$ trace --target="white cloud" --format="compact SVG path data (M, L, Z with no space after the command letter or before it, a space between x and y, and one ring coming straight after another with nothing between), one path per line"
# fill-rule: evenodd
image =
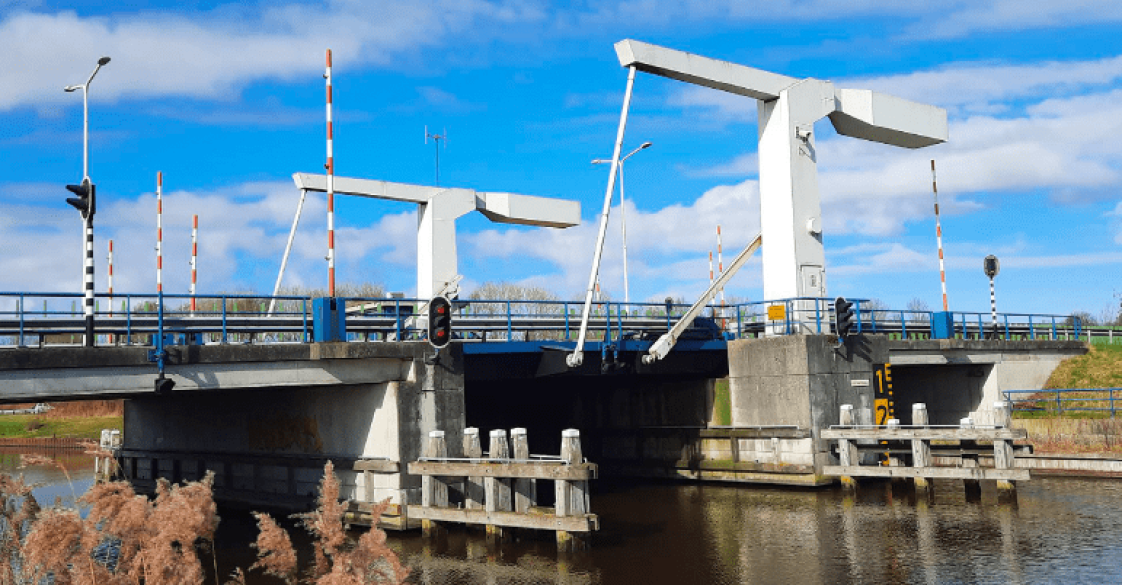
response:
M937 159L940 202L944 213L965 213L981 209L987 194L1047 190L1057 202L1083 202L1113 197L1122 185L1122 144L1115 138L1122 133L1122 89L1107 90L1061 98L1052 97L1025 105L1023 114L1001 117L977 115L951 120L949 143L921 150L901 149L829 134L818 142L820 181L824 221L828 235L855 233L880 236L900 233L906 222L928 217L932 205L930 159ZM755 153L748 152L728 161L685 173L725 177L751 171Z
M113 101L166 95L232 101L247 84L263 80L315 79L324 69L324 49L333 48L335 68L342 72L357 66L389 66L423 48L436 45L474 29L480 20L494 24L538 19L534 8L485 2L370 3L347 0L333 0L321 6L294 4L267 8L256 14L224 10L193 18L167 13L144 13L105 17L80 17L72 10L52 14L17 11L0 22L0 54L5 55L6 66L0 70L0 112L24 105L73 104L75 97L64 94L61 87L86 80L98 55L109 55L113 59L91 84L91 98Z
M653 211L637 209L629 199L627 204L628 262L633 300L649 297L645 293L654 282L664 291L653 296L661 301L663 296L698 295L707 285L707 252L716 248L716 226L722 223L726 263L759 231L758 184L754 181L745 181L736 185L720 186L708 190L688 205L675 204ZM492 229L461 236L467 253L477 258L500 258L507 262L515 280L548 270L541 261L551 266L550 288L564 295L582 293L586 288L599 224L598 216L567 230L510 228ZM611 211L601 268L601 286L615 299L623 299L622 274L622 241L620 227L620 208L616 205ZM751 280L738 280L738 287Z
M1000 113L1009 109L1016 100L1037 99L1054 96L1069 95L1075 92L1107 87L1122 79L1122 55L1093 60L1067 61L1049 61L1022 64L954 63L932 70L893 75L837 80L839 86L874 90L950 109L952 113Z
M27 105L44 110L75 103L60 88L86 79L97 55L109 55L114 59L98 77L91 94L98 100L143 99L162 95L232 101L246 85L265 80L295 81L315 79L322 70L324 48L333 48L339 73L362 67L425 68L418 56L425 49L476 44L483 46L494 40L537 45L547 38L584 38L625 24L653 32L688 23L752 23L796 19L815 21L876 17L922 22L922 31L945 35L985 29L1101 23L1122 18L1122 6L1110 0L1079 0L1062 4L1033 0L1030 8L1012 0L985 2L899 2L887 0L749 3L739 2L644 0L555 8L540 0L443 0L421 3L362 2L355 0L326 0L322 2L246 7L233 4L195 15L147 11L83 17L72 11L46 12L26 2L0 20L0 53L6 56L6 67L0 70L0 112ZM1077 66L1055 63L993 79L978 88L984 92L1010 91L1002 87L1045 86L1068 83L1095 84L1094 73L1117 66L1109 60ZM750 123L756 118L750 100L730 100L727 96L690 89L675 97L680 105L716 105L724 114ZM454 58L472 59L470 52L458 51ZM922 87L925 73L910 84Z
M183 294L188 291L191 223L193 214L199 214L199 293L212 293L245 290L269 293L277 273L298 197L290 182L246 184L207 192L168 189L164 195L164 291ZM0 246L13 252L0 258L0 290L78 291L81 283L82 247L79 215L68 208L16 204L5 206L5 214L0 219ZM96 242L97 290L105 290L107 240L114 239L115 292L151 291L155 289L155 194L149 193L133 198L110 198L103 193L95 226ZM414 281L416 249L416 211L404 211L336 230L339 281L355 282ZM285 278L285 285L326 286L326 206L322 196L308 195ZM24 189L18 185L4 187L3 194ZM268 283L269 291L263 291L261 283Z
M908 28L907 35L932 38L959 37L982 31L997 31L1065 27L1086 24L1103 24L1122 20L1122 5L1112 0L1072 0L1064 2L1056 2L1052 0L991 0L987 2L960 2L953 8L948 7L940 18L929 18Z
M1108 217L1112 217L1111 224L1111 228L1113 232L1113 241L1118 244L1122 244L1122 202L1119 202L1113 211L1106 214Z

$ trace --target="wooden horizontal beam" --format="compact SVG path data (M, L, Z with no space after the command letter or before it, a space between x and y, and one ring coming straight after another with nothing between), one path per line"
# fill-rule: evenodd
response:
M481 477L558 480L587 480L596 479L598 472L597 464L589 463L573 465L552 462L546 463L488 463L419 461L408 463L408 472L413 475L430 476Z
M492 525L505 527L547 530L561 530L571 532L591 532L599 529L599 521L597 516L593 514L574 516L562 516L529 514L471 509L425 507L411 504L408 508L408 516L410 520L419 519L470 524Z
M735 438L740 439L768 439L772 438L791 439L806 439L812 436L809 429L793 428L749 428L727 429L717 428L713 429L701 429L698 437L709 439Z
M398 462L384 459L372 459L370 460L359 460L354 463L353 470L358 471L368 471L376 473L397 473L401 470Z
M1027 438L1027 430L1006 428L1000 429L927 428L880 428L822 429L819 436L823 439L839 439L858 440L862 439L883 440L981 440L985 441L1000 440L1018 440Z
M838 466L823 466L822 471L823 475L834 476L891 478L913 478L917 477L943 479L999 480L1018 481L1030 481L1029 469L998 469L974 467L925 467L921 468L897 466Z

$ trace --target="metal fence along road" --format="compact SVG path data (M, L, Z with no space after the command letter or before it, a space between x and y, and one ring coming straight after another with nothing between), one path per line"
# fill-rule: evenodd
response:
M167 343L306 343L314 339L313 297L304 296L141 294L97 294L95 309L97 345L151 344L153 336L163 336ZM868 300L854 299L858 332L910 339L946 338L975 339L1087 339L1089 332L1098 341L1120 337L1105 329L1086 330L1077 316L1001 313L996 332L987 313L870 309ZM576 337L582 305L580 301L485 300L461 299L454 301L456 337L464 341L497 342L544 340L568 341ZM807 297L709 307L682 339L730 340L800 333L834 333L833 299ZM30 346L79 344L83 342L82 294L0 292L0 346ZM345 308L346 341L416 340L425 338L422 309L428 299L339 297L338 305ZM669 329L689 308L686 304L660 303L623 303L606 301L593 303L590 330L593 339L609 343L619 340L652 340Z

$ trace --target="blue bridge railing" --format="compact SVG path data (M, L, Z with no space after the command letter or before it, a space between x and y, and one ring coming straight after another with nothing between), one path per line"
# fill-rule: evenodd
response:
M156 339L166 344L200 343L306 343L315 339L316 316L313 298L306 296L268 296L245 294L190 295L172 294L98 293L95 301L96 345L153 345ZM908 339L951 337L966 339L1081 339L1086 335L1077 316L1000 313L996 330L988 313L894 310L875 307L867 299L853 299L858 332ZM575 340L581 317L581 301L456 299L454 329L459 339L483 342L496 341ZM831 334L834 330L833 299L803 297L710 306L684 338L727 340L802 333ZM81 344L84 330L81 293L0 292L0 345ZM339 298L335 304L344 312L343 341L414 340L425 338L417 316L426 301L419 298ZM633 340L652 341L668 330L689 308L685 303L623 303L606 301L593 303L589 339L607 344Z
M1053 415L1060 415L1064 412L1092 412L1109 413L1113 419L1119 409L1116 403L1122 401L1122 388L1094 388L1092 389L1055 389L1033 390L1013 390L1003 391L1006 400L1012 404L1015 411L1044 412Z

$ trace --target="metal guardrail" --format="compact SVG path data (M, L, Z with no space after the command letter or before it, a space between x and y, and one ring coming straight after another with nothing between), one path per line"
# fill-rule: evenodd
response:
M306 296L277 296L275 310L269 311L271 296L235 294L210 295L104 293L96 294L95 313L97 345L155 345L156 338L167 343L306 343L313 339L313 298ZM575 301L492 300L456 299L454 329L461 339L481 341L570 340L576 336L582 302ZM802 297L710 307L689 332L696 338L729 340L801 333L829 334L834 331L833 298ZM79 293L0 292L0 339L16 346L80 343L85 330ZM422 299L348 297L339 299L346 310L347 341L405 340L425 338L415 313L427 301ZM689 308L683 303L623 303L604 301L592 304L593 338L611 344L630 339L652 340L669 329ZM929 311L873 309L867 299L853 299L858 332L912 339L936 338L935 320L946 315ZM1086 335L1077 316L1000 313L999 336L1005 339L1079 339ZM994 336L988 313L953 312L951 336L964 339L980 339Z
M1002 391L1006 400L1013 404L1013 411L1030 412L1054 412L1060 416L1064 411L1073 412L1108 412L1113 419L1119 409L1117 403L1122 401L1122 388L1094 388L1092 389L1055 389L1033 390L1012 390ZM1027 398L1014 398L1013 395L1027 395ZM1092 404L1098 404L1106 406L1089 406Z

